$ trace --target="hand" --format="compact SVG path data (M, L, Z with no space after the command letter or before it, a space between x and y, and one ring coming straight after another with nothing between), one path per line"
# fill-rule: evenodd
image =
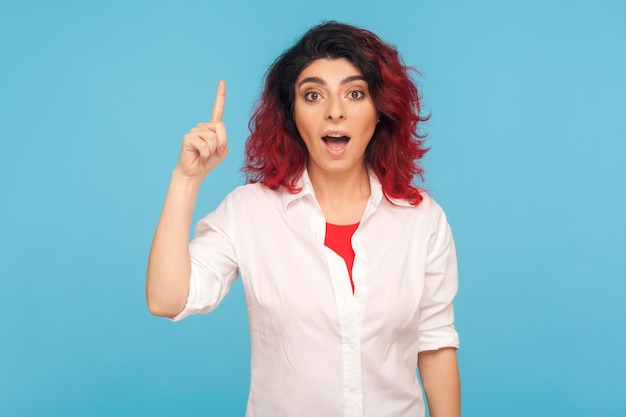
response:
M179 172L188 177L201 180L211 171L221 163L228 153L226 129L222 119L224 109L226 89L225 83L222 79L218 85L216 96L210 121L206 123L200 123L184 136L179 160L176 168Z

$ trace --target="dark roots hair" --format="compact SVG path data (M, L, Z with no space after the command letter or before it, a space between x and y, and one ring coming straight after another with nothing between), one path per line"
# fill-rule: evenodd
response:
M380 117L380 122L366 150L365 159L367 166L379 179L386 197L406 199L416 206L422 199L418 189L412 182L416 176L423 180L423 169L416 163L427 151L423 144L425 136L419 133L417 125L430 117L420 115L420 100L417 88L409 74L411 68L404 65L395 47L387 44L372 32L353 26L332 21L318 25L311 29L293 46L278 57L267 72L264 89L249 124L251 134L246 142L244 171L248 182L259 182L273 190L283 186L291 192L297 192L297 182L301 175L308 159L308 153L295 124L294 117L295 83L301 72L315 60L324 58L333 59L345 58L361 71L367 83Z

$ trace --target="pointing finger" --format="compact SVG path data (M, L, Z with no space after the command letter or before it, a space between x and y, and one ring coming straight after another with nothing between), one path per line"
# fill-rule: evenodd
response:
M227 137L225 124L221 123L216 126L216 149L219 155L223 155L227 148Z
M224 110L226 90L225 82L222 80L220 80L217 90L215 101L214 103L211 117L211 121L216 122L221 122Z

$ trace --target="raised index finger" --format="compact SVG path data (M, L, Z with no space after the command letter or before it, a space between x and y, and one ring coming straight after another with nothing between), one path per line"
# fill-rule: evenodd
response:
M215 101L213 107L211 118L211 121L220 122L222 118L224 110L226 90L225 82L222 80L220 80L217 90Z

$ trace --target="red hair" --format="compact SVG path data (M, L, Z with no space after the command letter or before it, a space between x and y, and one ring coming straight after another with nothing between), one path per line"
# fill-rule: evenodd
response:
M311 29L290 49L281 55L268 70L262 95L249 123L250 133L245 148L244 172L249 183L258 182L274 190L284 186L291 193L298 192L297 183L303 172L308 160L308 152L294 122L295 82L302 71L313 61L323 58L337 59L345 58L362 71L380 115L380 121L365 152L365 164L379 179L386 198L404 199L417 206L422 200L419 190L412 182L417 177L423 181L423 169L417 162L428 150L424 145L425 135L419 133L418 124L430 118L420 114L421 107L418 89L408 73L413 69L404 65L396 49L371 32L352 26L335 22L328 22Z

